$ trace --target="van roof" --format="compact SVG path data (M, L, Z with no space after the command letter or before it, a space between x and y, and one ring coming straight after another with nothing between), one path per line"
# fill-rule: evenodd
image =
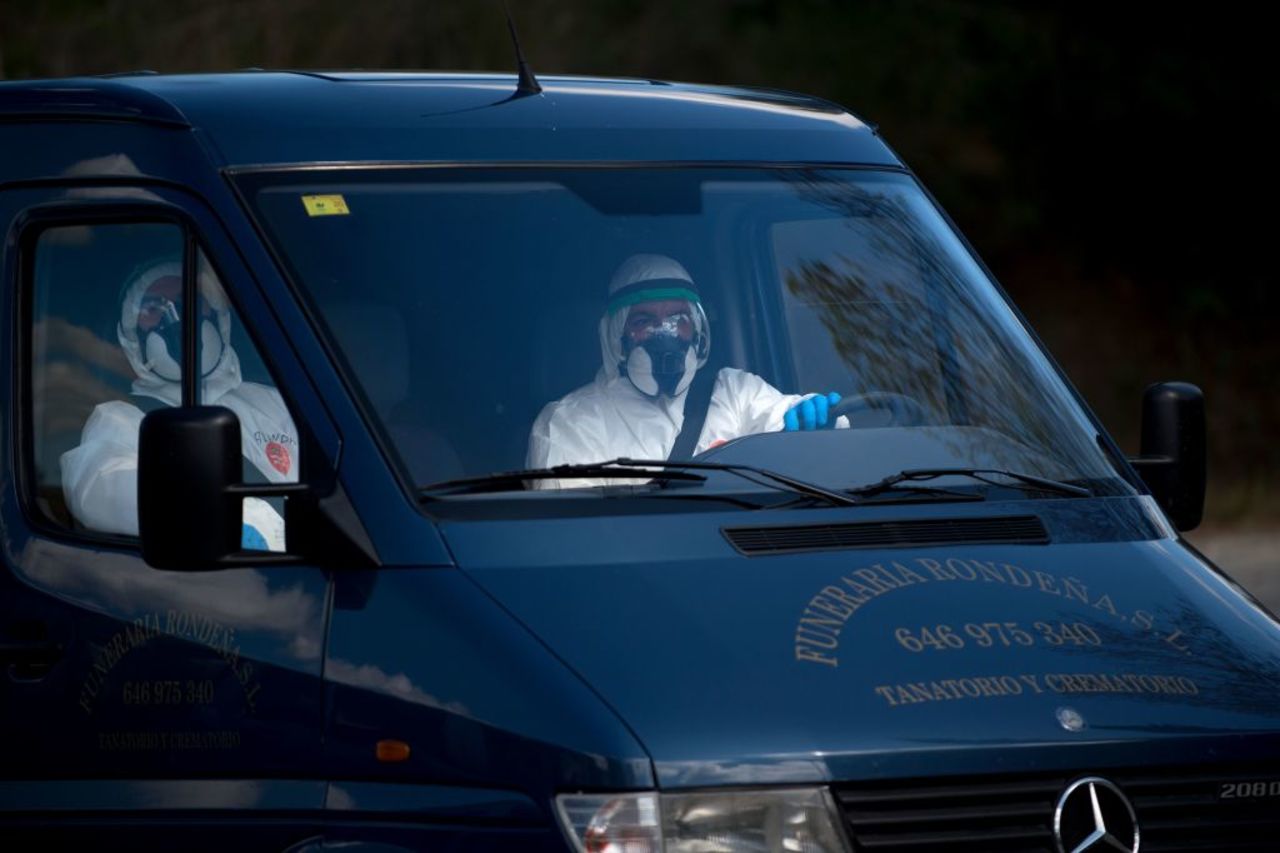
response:
M517 97L513 74L365 72L271 72L253 70L222 74L156 75L143 72L102 77L0 82L0 121L95 120L136 122L197 130L227 167L333 162L462 161L468 162L603 161L848 163L900 166L900 162L878 137L874 128L840 107L822 99L775 90L701 85L647 80L557 76L541 76L542 94Z

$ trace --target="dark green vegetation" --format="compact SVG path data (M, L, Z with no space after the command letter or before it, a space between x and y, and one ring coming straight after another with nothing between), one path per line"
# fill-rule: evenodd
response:
M1187 14L1165 7L1069 3L1038 4L835 0L512 0L528 58L536 71L637 76L783 87L826 96L876 123L953 215L1123 446L1136 452L1140 390L1151 380L1182 378L1205 388L1210 414L1212 520L1280 515L1274 489L1280 458L1275 432L1280 420L1280 347L1273 326L1279 310L1273 132L1280 95L1269 28L1221 9ZM308 68L515 69L498 0L372 0L356 3L335 0L43 2L0 0L0 67L9 78L130 70L220 70L247 66Z

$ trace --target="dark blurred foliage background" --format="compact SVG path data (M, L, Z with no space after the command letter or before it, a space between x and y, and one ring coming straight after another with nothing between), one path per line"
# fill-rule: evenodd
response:
M1280 349L1273 326L1280 303L1280 275L1270 249L1277 241L1275 141L1280 93L1274 34L1262 16L1225 5L1185 12L1164 4L962 2L945 0L511 0L528 57L536 72L631 76L780 87L825 96L876 124L957 221L1124 448L1136 453L1140 391L1151 381L1177 378L1197 383L1207 392L1211 442L1211 523L1278 522ZM264 68L513 69L513 59L499 0L274 0L53 0L0 0L0 68L7 79L153 69L163 72Z

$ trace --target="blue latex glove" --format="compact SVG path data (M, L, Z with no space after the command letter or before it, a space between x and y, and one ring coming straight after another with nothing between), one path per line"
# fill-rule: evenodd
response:
M784 431L806 431L834 427L836 418L829 418L829 409L841 400L841 395L835 392L831 392L825 395L819 394L802 401L784 413Z
M264 551L269 550L269 546L264 536L255 528L248 524L242 524L242 540L241 547L245 550L255 550Z

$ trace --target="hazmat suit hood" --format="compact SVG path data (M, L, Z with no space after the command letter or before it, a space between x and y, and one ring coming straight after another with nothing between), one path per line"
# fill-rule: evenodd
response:
M695 372L706 364L710 345L709 325L696 286L687 270L675 259L659 254L635 254L625 260L616 270L610 282L608 304L599 324L599 340L603 364L597 378L598 384L607 384L624 375L628 356L623 343L623 333L630 307L641 302L667 300L685 300L689 302L694 324L694 336L691 351L694 364L682 381L677 397L686 390ZM653 394L637 386L637 390L649 396Z
M160 375L149 358L146 343L138 337L138 321L143 297L151 286L165 277L182 277L181 260L173 259L140 267L126 284L121 301L121 313L117 331L118 340L137 377L132 386L132 393L157 399L171 406L181 405L181 383ZM203 256L200 260L198 276L200 294L207 300L215 315L210 324L217 339L218 350L216 363L202 379L200 403L209 406L242 384L239 359L230 343L231 322L228 299ZM212 343L202 336L202 358L211 357Z

